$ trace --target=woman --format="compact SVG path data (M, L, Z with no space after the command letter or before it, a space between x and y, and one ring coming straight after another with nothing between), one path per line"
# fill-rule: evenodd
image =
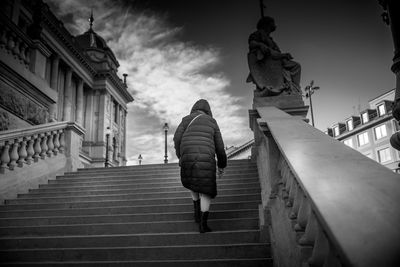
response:
M209 103L205 99L200 99L194 105L191 110L190 115L185 116L175 132L174 139L175 148L181 170L181 180L184 187L190 189L194 205L194 213L195 221L199 223L199 229L200 233L211 232L207 224L211 199L217 195L216 180L216 165L218 165L218 174L222 177L223 171L227 164L227 159L220 130L216 121L212 116L212 114ZM216 164L215 154L218 158Z

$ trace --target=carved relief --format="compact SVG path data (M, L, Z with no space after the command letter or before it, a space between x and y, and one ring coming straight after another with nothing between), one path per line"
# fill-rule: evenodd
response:
M5 112L1 111L0 114L0 131L4 131L9 129L10 122L9 120L9 116L7 112Z
M36 103L17 91L10 88L2 87L0 89L0 106L8 110L13 114L19 117L36 125L46 123L49 116L49 112L47 108L40 106Z

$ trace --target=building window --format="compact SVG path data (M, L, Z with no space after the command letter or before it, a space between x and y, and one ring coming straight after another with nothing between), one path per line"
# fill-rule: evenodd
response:
M369 143L368 132L363 132L365 133L360 134L357 136L358 140L358 145L361 146L365 145Z
M386 114L386 112L384 104L382 104L378 106L378 112L379 116L382 116Z
M339 136L340 134L339 128L340 127L336 126L333 128L334 132L334 136Z
M353 125L353 121L352 120L348 120L346 123L347 127L347 130L350 131L354 129Z
M375 133L376 140L378 140L382 138L387 136L386 124L385 126L385 124L380 126L379 126L374 129Z
M389 147L379 150L378 151L378 159L380 163L384 163L389 161L393 158L391 158L390 148Z
M366 113L362 113L362 123L364 124L368 122L369 121L368 112L364 112Z
M353 140L351 139L346 139L348 140L344 140L344 144L352 148L353 148Z
M118 103L115 101L113 101L113 112L114 122L117 123L118 123Z

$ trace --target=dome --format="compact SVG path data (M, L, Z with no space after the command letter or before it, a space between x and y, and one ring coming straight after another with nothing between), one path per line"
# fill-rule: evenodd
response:
M108 50L109 49L107 45L105 40L96 33L90 28L89 30L82 34L75 37L76 40L80 46L84 49L92 48L96 48L104 50Z

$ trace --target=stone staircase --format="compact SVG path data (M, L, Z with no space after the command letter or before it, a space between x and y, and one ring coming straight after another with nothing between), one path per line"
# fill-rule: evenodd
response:
M269 243L260 241L258 206L261 200L256 165L246 160L229 161L224 178L218 181L218 195L211 205L209 225L214 231L210 233L199 234L197 225L193 219L193 204L189 193L180 183L178 164L168 164L133 166L113 168L82 169L73 173L67 173L28 193L19 195L17 199L7 200L5 205L0 206L0 262L5 265L68 266L250 266L272 266L270 247Z

